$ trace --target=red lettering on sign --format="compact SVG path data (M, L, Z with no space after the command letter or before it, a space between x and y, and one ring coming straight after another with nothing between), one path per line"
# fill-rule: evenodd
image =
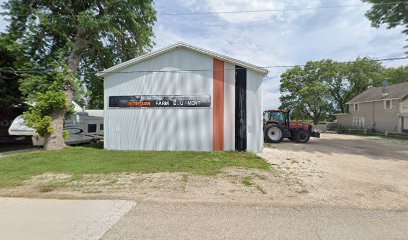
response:
M142 107L149 106L152 104L149 102L128 102L128 106L131 107Z

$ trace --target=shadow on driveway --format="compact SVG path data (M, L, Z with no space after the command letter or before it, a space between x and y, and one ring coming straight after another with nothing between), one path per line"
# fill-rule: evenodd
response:
M266 147L276 148L286 150L319 154L318 153L333 155L331 154L359 155L374 160L401 160L408 161L408 141L389 139L384 139L375 137L333 134L322 134L321 139L311 139L308 144L300 144L291 142L287 140L279 144L266 144Z

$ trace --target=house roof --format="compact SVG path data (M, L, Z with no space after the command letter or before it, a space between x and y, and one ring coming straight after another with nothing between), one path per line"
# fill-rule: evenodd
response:
M381 87L371 88L360 94L348 102L347 104L351 104L355 103L366 102L376 101L386 99L401 99L407 97L408 97L408 82L403 82L405 83L401 83L388 86L388 95L385 97L382 96L382 93L383 87Z
M175 44L166 47L143 55L104 70L96 75L102 77L103 77L111 73L117 72L125 68L130 66L147 60L156 57L165 53L170 52L178 48L183 48L195 51L208 56L227 62L246 68L250 69L254 71L263 74L264 76L268 74L268 70L246 62L233 58L205 49L198 47L185 43L180 42Z

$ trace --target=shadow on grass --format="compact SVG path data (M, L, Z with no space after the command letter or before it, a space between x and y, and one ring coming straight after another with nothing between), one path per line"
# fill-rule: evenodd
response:
M0 153L8 152L11 151L15 151L24 149L28 149L33 148L33 146L29 144L0 144Z
M87 143L79 144L72 147L74 147L78 146L86 148L99 149L104 149L104 144L103 142L99 142L97 143Z

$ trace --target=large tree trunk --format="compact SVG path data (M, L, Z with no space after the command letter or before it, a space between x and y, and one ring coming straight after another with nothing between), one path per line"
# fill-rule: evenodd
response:
M51 125L53 131L52 133L45 136L45 142L44 149L47 150L61 150L66 146L63 132L64 130L64 122L67 110L68 109L59 109L50 114L51 118L52 118ZM66 88L65 93L68 105L68 106L72 105L73 95L73 91L71 87L66 85L65 90Z
M67 112L67 108L57 110L50 114L52 119L51 126L53 128L53 132L45 136L45 141L44 150L62 150L66 146L63 131L65 117ZM81 58L81 55L75 50L68 56L68 66L70 73L76 73L78 69ZM70 79L68 79L64 85L65 92L67 104L67 107L70 107L72 105L73 97L73 89L69 82ZM71 79L71 75L66 77ZM79 43L79 40L75 41Z
M59 109L50 114L51 118L52 118L51 125L53 131L52 133L45 136L45 142L44 149L47 150L60 150L64 148L66 146L65 143L63 131L65 117L66 115L67 109ZM73 92L72 88L69 88L65 90L66 97L69 104L70 105L72 104Z
M52 119L51 126L53 130L52 134L47 134L45 137L45 142L44 149L49 150L59 150L65 147L65 145L63 137L63 129L64 119L65 113L64 115L64 110L59 110L54 112L50 115Z

